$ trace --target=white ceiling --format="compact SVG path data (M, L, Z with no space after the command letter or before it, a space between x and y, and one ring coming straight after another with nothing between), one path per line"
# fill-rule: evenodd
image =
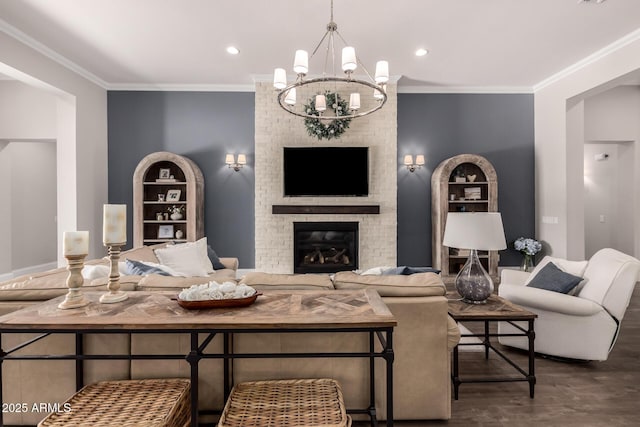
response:
M251 89L255 78L267 78L278 65L290 71L295 49L313 50L324 33L329 18L330 0L54 0L1 0L0 5L0 29L54 57L108 89L169 88ZM356 50L362 62L372 73L376 59L388 59L391 74L398 76L400 90L430 91L447 90L528 91L545 80L624 37L640 38L640 0L609 0L599 4L594 1L580 3L575 0L335 0L334 18L342 35ZM319 59L310 63L310 73L322 73L322 55ZM230 45L238 46L241 55L231 56L224 49ZM419 58L413 54L417 47L429 49L429 55Z

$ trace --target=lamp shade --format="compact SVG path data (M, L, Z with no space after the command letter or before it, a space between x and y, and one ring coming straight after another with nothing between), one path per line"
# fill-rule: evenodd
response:
M354 71L357 67L357 60L355 51L355 47L347 46L342 49L342 69L346 72L350 72Z
M244 165L247 163L246 156L245 154L238 154L237 161L238 164L240 165Z
M422 166L425 165L425 159L424 155L416 155L416 165Z
M449 212L447 216L443 240L443 245L450 247L462 249L491 250L499 250L506 249L506 243L502 221L500 212L471 212L467 213Z
M276 68L274 72L274 80L273 84L275 88L280 90L281 89L285 88L287 85L286 75L286 71L282 68Z
M360 94L358 93L351 93L350 96L349 108L352 110L358 110L360 107Z
M324 95L316 95L315 100L315 107L317 111L321 112L326 110L326 99Z
M295 105L296 103L296 88L294 87L290 89L289 89L286 95L285 99L285 103L288 105Z
M294 62L294 66L293 68L296 73L301 74L306 74L308 71L308 55L307 51L303 50L297 50L295 53Z
M403 159L403 164L409 166L413 164L413 159L412 155L405 155Z
M235 163L235 159L233 154L226 154L225 159L225 164L230 165Z
M389 65L388 61L381 60L376 63L375 80L377 84L388 82L389 78Z

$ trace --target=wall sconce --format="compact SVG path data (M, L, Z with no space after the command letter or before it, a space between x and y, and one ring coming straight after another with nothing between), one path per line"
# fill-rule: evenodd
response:
M404 158L404 164L410 172L414 172L417 169L421 168L425 163L425 159L424 155L416 155L416 160L414 164L413 160L413 156L411 155L405 155Z
M227 164L229 168L233 168L236 172L240 170L246 163L246 155L244 154L238 154L237 159L237 163L233 154L227 154L225 159L225 163Z

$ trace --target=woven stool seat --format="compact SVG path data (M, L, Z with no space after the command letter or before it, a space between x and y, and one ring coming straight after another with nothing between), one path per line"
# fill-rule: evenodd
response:
M190 423L190 381L186 379L147 379L141 380L106 381L86 386L66 401L62 408L70 408L68 412L61 411L50 414L38 424L38 427L72 427L81 426L104 427L187 427Z
M351 418L347 415L341 388L338 382L332 379L300 379L298 380L281 380L246 382L237 384L233 389L227 401L217 427L346 427L351 426Z

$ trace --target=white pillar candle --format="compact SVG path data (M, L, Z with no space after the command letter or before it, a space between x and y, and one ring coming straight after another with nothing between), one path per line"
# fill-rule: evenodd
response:
M324 95L316 95L315 100L315 109L320 112L322 112L326 110L326 99Z
M87 255L89 247L89 231L68 231L63 233L63 256L74 255Z
M103 242L105 246L110 246L116 244L122 244L126 243L126 205L122 204L105 204L103 208Z
M273 84L275 88L280 90L281 89L285 88L287 85L286 74L286 70L282 68L276 68L274 72L274 80Z
M356 70L357 66L357 61L355 52L355 48L350 46L342 48L342 67L343 71L347 72L351 72Z
M360 100L360 94L358 93L351 93L350 96L349 108L352 110L357 110L361 107Z
M379 84L388 82L389 78L389 65L388 61L381 60L377 62L376 66L375 77L375 81Z
M293 69L296 73L301 74L306 74L308 71L308 53L304 50L298 50L295 52L294 65Z

